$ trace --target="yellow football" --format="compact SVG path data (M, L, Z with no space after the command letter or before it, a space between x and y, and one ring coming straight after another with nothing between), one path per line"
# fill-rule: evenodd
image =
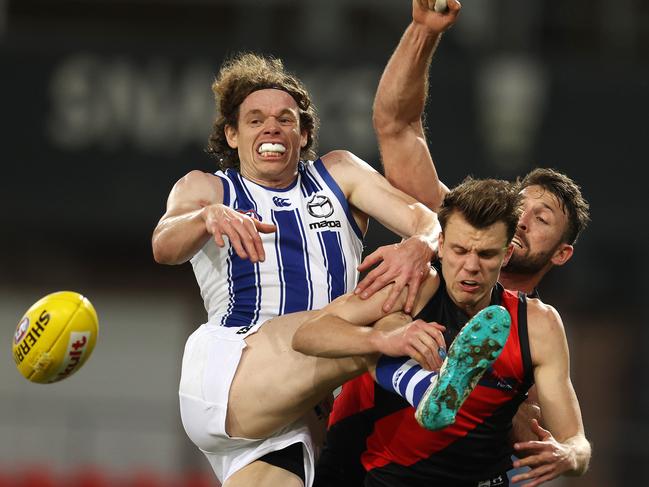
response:
M94 349L98 332L98 320L96 312L90 301L79 293L68 291L60 291L45 296L30 307L18 324L12 343L12 352L18 371L28 380L38 383L50 383L59 381L75 373L87 360Z

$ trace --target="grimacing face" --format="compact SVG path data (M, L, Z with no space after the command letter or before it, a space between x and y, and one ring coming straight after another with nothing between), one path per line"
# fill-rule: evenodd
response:
M226 126L225 133L229 146L237 150L240 161L240 171L243 176L262 185L274 187L284 187L292 182L296 174L301 150L307 143L307 132L300 129L299 109L294 99L286 92L276 89L262 89L249 94L240 105L238 127Z
M557 197L539 185L532 185L523 189L523 209L513 241L514 249L513 255L503 270L509 273L528 274L534 274L553 265L561 265L567 261L572 254L572 246L561 241L568 226L568 217L564 212Z
M482 229L476 228L467 222L460 213L454 212L449 218L443 233L439 236L439 256L442 261L442 272L446 283L447 291L452 300L470 316L489 304L492 289L498 278L501 267L512 252L512 246L507 244L507 234L505 222L497 222L490 226Z

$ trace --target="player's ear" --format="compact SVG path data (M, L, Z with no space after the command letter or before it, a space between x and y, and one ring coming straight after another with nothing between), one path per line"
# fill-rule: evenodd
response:
M552 256L551 261L553 265L558 266L564 265L572 256L574 251L574 247L566 243L562 243Z
M224 130L227 142L230 148L235 149L238 147L237 140L238 133L236 128L231 125L225 125Z
M444 253L444 232L439 232L439 236L437 239L437 258L441 261Z
M510 242L506 249L505 257L501 266L502 267L506 266L511 258L513 254L514 247L513 243Z
M308 134L307 130L302 130L301 133L300 147L302 148L306 147L306 146L308 142Z

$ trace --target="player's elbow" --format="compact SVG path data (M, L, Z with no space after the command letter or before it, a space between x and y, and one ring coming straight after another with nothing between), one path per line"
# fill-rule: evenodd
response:
M396 137L404 130L404 124L394 119L387 111L380 108L380 105L375 105L372 117L372 121L375 132L379 140Z
M159 236L154 235L152 239L152 245L153 257L156 263L167 265L174 265L182 263L177 253L169 243L164 241L166 240Z
M156 263L161 264L170 265L174 263L172 258L170 254L161 246L157 245L153 245L153 258Z

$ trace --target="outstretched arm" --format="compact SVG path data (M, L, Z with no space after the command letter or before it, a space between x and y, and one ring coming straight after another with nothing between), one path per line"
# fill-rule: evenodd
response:
M355 214L361 220L367 221L367 215L371 216L384 226L401 237L412 237L404 249L410 255L406 258L404 253L397 253L389 263L383 263L374 275L376 279L372 293L393 282L396 282L382 308L386 312L392 309L399 293L407 284L408 294L404 310L410 312L419 286L428 273L429 265L435 251L434 247L438 225L436 215L419 202L395 188L379 173L368 164L347 151L332 151L321 158L331 175L342 189Z
M225 247L224 237L227 236L237 254L242 258L249 258L252 262L263 261L265 256L260 237L258 232L274 232L274 225L262 223L223 205L223 189L221 180L217 177L200 171L191 171L174 185L168 198L166 211L153 231L152 242L153 253L156 262L166 264L180 264L190 259L212 236L219 247Z
M428 85L428 72L432 58L443 32L455 22L461 6L456 0L448 0L448 11L441 13L433 11L434 0L413 0L412 12L413 20L404 33L398 46L389 61L380 80L374 103L373 122L379 143L386 178L396 187L420 201L434 211L438 209L448 189L439 179L425 136L422 118L427 97Z
M536 420L532 420L532 428L539 440L515 443L514 447L516 451L529 456L514 463L515 467L528 466L532 469L529 472L515 476L513 482L529 480L528 486L537 486L560 475L581 475L587 470L591 454L590 445L585 436L579 403L570 379L568 346L562 322L557 312L551 307L534 300L528 303L528 320L530 345L537 393L546 429L542 428Z
M379 143L386 178L392 185L421 202L431 210L436 212L449 189L440 181L427 144L422 120L428 87L427 75L432 57L442 33L453 24L461 6L456 0L449 0L449 10L444 13L433 12L434 0L413 0L413 21L406 30L398 46L388 63L381 78L374 102L373 121ZM397 277L395 291L400 291L402 284L408 283L410 293L405 310L410 311L421 278L425 273L424 264L403 268L403 263L420 262L428 255L428 250L415 239L399 244L381 247L365 258L358 271L364 272L375 266L357 286L356 291L364 300ZM389 310L394 294L386 301L385 308ZM429 247L436 252L436 241Z

